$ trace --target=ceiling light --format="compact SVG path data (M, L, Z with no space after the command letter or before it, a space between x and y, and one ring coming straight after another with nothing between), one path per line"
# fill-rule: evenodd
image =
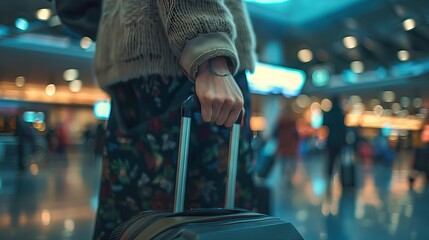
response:
M64 71L63 76L64 80L69 81L71 81L77 79L79 76L79 71L76 69L68 69Z
M363 102L362 101L361 97L357 95L352 95L351 97L350 95L350 100L349 100L351 104L355 104Z
M416 24L414 19L407 19L403 22L403 26L406 31L409 31L415 28Z
M80 44L81 48L86 49L87 49L91 46L92 42L92 40L88 37L83 37L80 42Z
M413 104L415 108L419 108L421 107L423 103L422 98L414 98L413 100Z
M328 99L323 99L321 102L321 109L326 112L329 112L332 108L332 101Z
M321 108L321 104L317 102L313 102L310 106L310 110L313 114L320 113Z
M382 99L386 102L393 102L395 99L395 93L392 91L384 91L382 95Z
M357 44L357 39L353 36L348 36L343 39L343 43L346 48L351 49L356 47L358 43Z
M400 99L400 104L401 102L402 106L406 108L407 107L410 105L410 98L408 97L403 97Z
M50 9L46 8L42 8L42 9L37 10L36 15L36 17L40 20L44 21L48 20L51 16L52 13Z
M398 51L397 56L400 61L405 61L409 60L410 56L409 52L405 50L400 50L402 51Z
M18 18L15 20L15 24L16 28L20 29L20 30L24 31L28 30L29 26L28 20L24 18Z
M303 63L309 62L313 59L313 55L311 51L312 50L307 49L303 49L298 52L298 57L300 61L305 62Z
M69 87L70 91L75 93L81 91L82 87L82 81L80 80L74 80L70 82L69 83Z
M374 114L377 116L382 116L384 111L384 108L380 105L376 105L373 110Z
M353 61L350 65L351 70L355 73L362 73L364 70L364 64L360 61Z
M46 94L49 96L53 96L56 92L56 86L53 84L48 84L45 89Z
M393 103L391 107L391 108L393 112L393 113L398 114L402 109L400 104L398 103Z
M15 79L15 83L17 87L23 87L25 83L25 78L23 76L19 76Z
M304 94L300 95L299 95L296 100L296 104L301 108L306 108L310 105L311 101L309 97L306 95L302 95Z

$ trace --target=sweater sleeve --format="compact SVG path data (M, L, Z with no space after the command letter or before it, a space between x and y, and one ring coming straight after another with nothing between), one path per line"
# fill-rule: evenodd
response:
M250 17L248 13L246 5L244 0L225 0L225 4L230 11L233 17L234 22L236 29L237 37L235 41L235 44L239 58L240 64L240 71L249 70L254 73L256 60L257 59L256 52L256 39Z
M195 80L199 65L211 58L221 56L227 57L231 73L235 74L239 65L238 55L235 46L234 42L236 35L235 26L231 14L225 5L223 0L157 0L160 16L172 50L180 59L180 64L184 72L192 82Z

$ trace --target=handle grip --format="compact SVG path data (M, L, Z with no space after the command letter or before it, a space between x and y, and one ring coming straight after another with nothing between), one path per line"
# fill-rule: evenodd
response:
M199 114L201 111L201 106L200 102L195 94L193 94L187 98L182 105L181 112L182 117L186 117L191 118L193 114L198 112ZM236 124L241 124L243 116L243 112L241 111L239 116L237 119Z
M192 95L182 104L182 115L180 133L179 147L176 178L176 185L174 203L174 212L182 212L184 208L185 192L186 179L189 143L192 113L199 112L201 107L196 95ZM225 206L226 209L233 209L234 207L237 166L238 149L239 145L240 127L242 116L241 112L238 120L233 125L230 131L229 151L228 158L227 187L226 185Z

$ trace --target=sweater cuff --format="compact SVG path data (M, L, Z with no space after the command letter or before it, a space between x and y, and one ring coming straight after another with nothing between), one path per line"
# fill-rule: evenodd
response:
M193 39L188 41L181 55L180 60L180 64L184 72L191 81L195 83L196 76L198 71L198 67L204 62L212 58L222 56L227 58L228 60L230 72L235 75L239 67L239 63L237 51L233 42L230 38L228 34L220 32L216 33L203 34Z

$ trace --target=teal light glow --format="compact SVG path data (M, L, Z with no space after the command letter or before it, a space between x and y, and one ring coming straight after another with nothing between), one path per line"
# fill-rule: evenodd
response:
M44 122L45 120L45 114L42 112L37 112L37 113L33 111L27 111L23 113L23 119L24 121L29 123L38 122Z
M261 63L257 63L255 71L253 74L247 72L247 77L249 81L249 88L252 93L261 94L281 94L287 97L297 96L301 91L305 82L306 76L304 72L300 70L267 64Z
M315 129L319 129L323 124L323 114L322 116L321 112L316 112L318 113L312 113L311 120L311 126Z
M97 119L103 120L107 120L109 117L111 109L111 105L110 102L106 101L97 101L94 105L94 114Z
M316 69L312 74L312 80L313 84L317 87L321 87L325 86L329 84L330 76L329 70L321 68L320 69Z
M17 28L23 31L24 31L28 30L29 26L29 24L27 20L28 19L22 18L17 18L15 22L16 29Z
M313 193L317 196L322 196L325 191L326 187L326 182L320 177L313 180Z
M36 117L36 113L33 111L27 111L23 113L23 119L26 123L27 122L31 123L35 121Z
M283 3L288 1L290 0L246 0L246 2L250 2L262 4L268 4Z

